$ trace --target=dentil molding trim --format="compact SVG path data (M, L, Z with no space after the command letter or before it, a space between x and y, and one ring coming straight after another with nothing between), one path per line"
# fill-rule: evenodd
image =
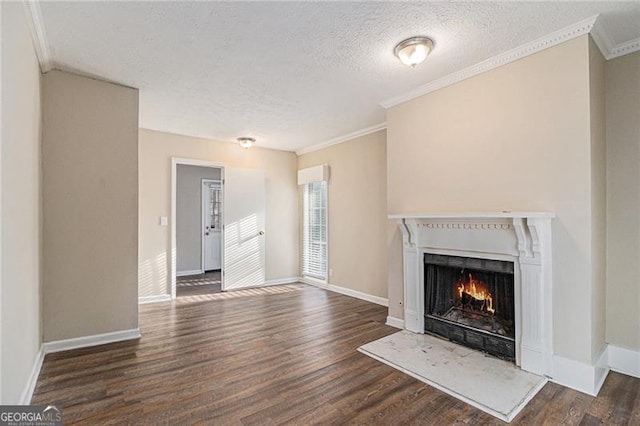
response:
M458 222L445 222L417 223L418 228L422 227L430 229L463 229L486 230L507 230L512 229L512 225L507 223L480 223L467 221L462 223Z
M640 37L635 39L634 39L624 43L619 44L612 48L610 56L606 56L605 55L606 59L611 59L638 51L640 51Z
M596 20L596 21L590 33L594 41L607 61L608 60L612 59L640 50L640 37L626 42L615 45L609 36L604 27L601 20Z

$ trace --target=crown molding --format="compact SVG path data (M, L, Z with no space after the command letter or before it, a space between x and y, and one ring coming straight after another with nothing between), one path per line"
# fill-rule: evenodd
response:
M559 44L589 33L592 29L599 15L596 15L572 25L515 48L476 64L428 83L403 94L386 100L380 103L383 108L387 109L467 79L523 58Z
M612 59L635 52L640 51L640 36L627 42L619 44L612 48L610 57L606 59Z
M296 151L296 153L298 156L312 152L345 142L352 139L370 134L387 128L385 121L376 125L372 126L347 134L331 139L327 141L310 146Z
M632 53L640 50L640 37L623 43L615 44L614 42L608 34L601 20L597 19L590 33L592 38L600 50L605 59L608 60Z
M610 59L611 52L614 46L614 42L613 42L604 28L601 20L599 18L594 24L594 25L590 32L591 37L598 47L600 51L605 59Z
M25 8L27 19L32 35L34 46L42 74L50 71L53 67L48 39L47 38L41 11L39 1L35 0L24 0L23 4Z

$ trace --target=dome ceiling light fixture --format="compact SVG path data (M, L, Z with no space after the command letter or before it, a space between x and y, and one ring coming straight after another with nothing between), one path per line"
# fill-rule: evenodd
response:
M244 148L246 149L250 148L254 145L256 140L254 138L248 137L241 137L237 138L238 143Z
M416 66L424 61L432 50L434 45L433 40L424 36L416 36L407 39L399 43L394 49L395 56L404 64L415 68Z

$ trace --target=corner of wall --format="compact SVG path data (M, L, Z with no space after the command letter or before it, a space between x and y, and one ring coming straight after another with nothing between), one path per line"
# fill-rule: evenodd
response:
M605 124L606 120L605 111L605 60L595 42L590 37L589 42L589 92L590 108L591 180L591 270L592 292L591 303L592 317L592 361L596 361L600 349L605 345L606 327L606 165Z
M606 166L607 203L606 220L607 224L606 271L606 340L612 346L621 347L636 351L640 350L640 286L640 262L640 190L640 123L638 119L640 109L640 52L636 52L607 61L605 65L606 97Z

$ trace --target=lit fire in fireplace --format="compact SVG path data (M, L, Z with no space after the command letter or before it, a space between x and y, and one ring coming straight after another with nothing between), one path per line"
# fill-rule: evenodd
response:
M483 281L475 280L471 274L468 274L468 281L460 277L456 283L456 287L459 299L468 299L470 296L475 303L472 304L482 310L494 314L495 312L493 305L493 298L486 285ZM463 298L463 294L469 297Z

